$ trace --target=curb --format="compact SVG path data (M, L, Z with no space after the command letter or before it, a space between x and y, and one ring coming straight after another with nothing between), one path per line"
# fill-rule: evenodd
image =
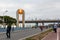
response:
M43 32L45 32L43 31L38 33L37 33L33 35L28 36L20 39L18 40L23 40L27 38L31 37L35 35L37 35ZM45 31L46 31L52 28L49 28L49 29L45 29Z

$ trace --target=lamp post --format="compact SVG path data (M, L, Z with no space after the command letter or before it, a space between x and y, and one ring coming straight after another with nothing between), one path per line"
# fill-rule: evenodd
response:
M4 21L4 14L9 11L6 10L3 14L3 25L4 29L5 27L4 24L5 26Z

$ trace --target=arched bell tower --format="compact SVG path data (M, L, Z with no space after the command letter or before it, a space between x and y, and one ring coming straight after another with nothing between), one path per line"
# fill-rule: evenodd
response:
M22 25L24 28L25 18L25 14L23 9L18 9L16 14L17 22L17 27L19 27L19 15L22 15Z

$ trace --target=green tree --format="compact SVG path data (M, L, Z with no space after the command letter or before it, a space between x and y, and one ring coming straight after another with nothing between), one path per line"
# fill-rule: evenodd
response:
M15 23L16 25L16 19L9 16L4 16L4 23L8 24L11 23L11 24ZM3 23L3 16L0 16L0 20L1 18L0 23Z

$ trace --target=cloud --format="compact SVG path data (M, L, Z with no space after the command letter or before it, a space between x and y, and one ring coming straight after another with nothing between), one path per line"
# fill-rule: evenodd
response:
M12 4L0 3L0 8L12 8L16 5L14 4Z
M60 16L59 14L60 12L59 13L60 9L60 1L58 0L1 0L3 1L0 0L0 9L3 9L4 11L4 8L9 10L8 11L7 15L8 15L15 17L16 15L16 13L17 9L21 8L25 10L25 15L29 15L28 16L28 17L26 16L28 18L30 16L33 17L33 16L38 17L38 16L42 18L43 17L44 18L48 17L49 19L51 15L51 18L53 18L59 16ZM14 15L12 15L13 12ZM8 13L9 13L10 14L8 14ZM50 16L49 17L49 15L50 15ZM53 17L53 16L54 16L55 17Z

